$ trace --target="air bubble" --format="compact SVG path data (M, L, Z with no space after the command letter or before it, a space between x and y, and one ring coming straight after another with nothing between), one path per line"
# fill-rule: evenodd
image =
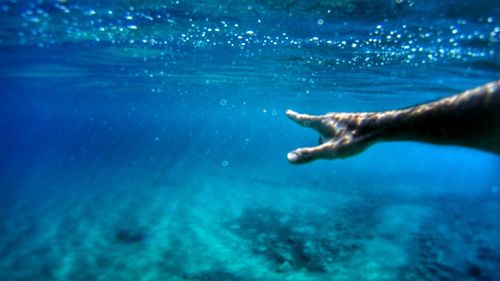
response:
M226 160L223 160L221 164L223 167L227 167L229 164L230 163Z
M219 102L220 105L223 106L227 105L227 100L225 99L221 99Z

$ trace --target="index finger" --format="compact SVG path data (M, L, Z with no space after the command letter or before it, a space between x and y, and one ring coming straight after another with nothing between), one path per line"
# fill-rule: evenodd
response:
M286 114L290 119L294 121L298 124L305 127L318 128L321 126L322 122L322 116L318 116L298 113L289 109L289 110L286 111Z

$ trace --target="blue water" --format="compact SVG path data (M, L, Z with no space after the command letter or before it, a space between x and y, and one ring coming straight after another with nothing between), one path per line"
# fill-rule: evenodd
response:
M298 166L288 164L285 154L298 147L317 144L318 135L293 123L283 113L288 109L314 114L338 111L379 111L405 107L458 93L500 78L500 5L495 1L369 1L347 0L325 1L101 1L0 1L0 280L416 280L500 280L500 156L472 149L410 142L379 143L357 156L343 160L322 160Z

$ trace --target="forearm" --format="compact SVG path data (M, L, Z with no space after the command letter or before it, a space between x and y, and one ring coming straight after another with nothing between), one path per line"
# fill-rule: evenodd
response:
M499 80L457 95L406 109L379 113L378 129L382 131L379 134L381 140L403 140L420 141L439 144L452 144L468 146L500 153L500 80Z

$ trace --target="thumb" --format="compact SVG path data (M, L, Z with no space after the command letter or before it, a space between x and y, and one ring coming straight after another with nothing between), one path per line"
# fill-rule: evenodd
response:
M313 161L314 160L322 158L326 158L327 150L327 148L332 144L326 143L323 144L318 146L313 147L309 147L299 148L295 150L288 153L287 156L288 161L293 164L301 164Z

